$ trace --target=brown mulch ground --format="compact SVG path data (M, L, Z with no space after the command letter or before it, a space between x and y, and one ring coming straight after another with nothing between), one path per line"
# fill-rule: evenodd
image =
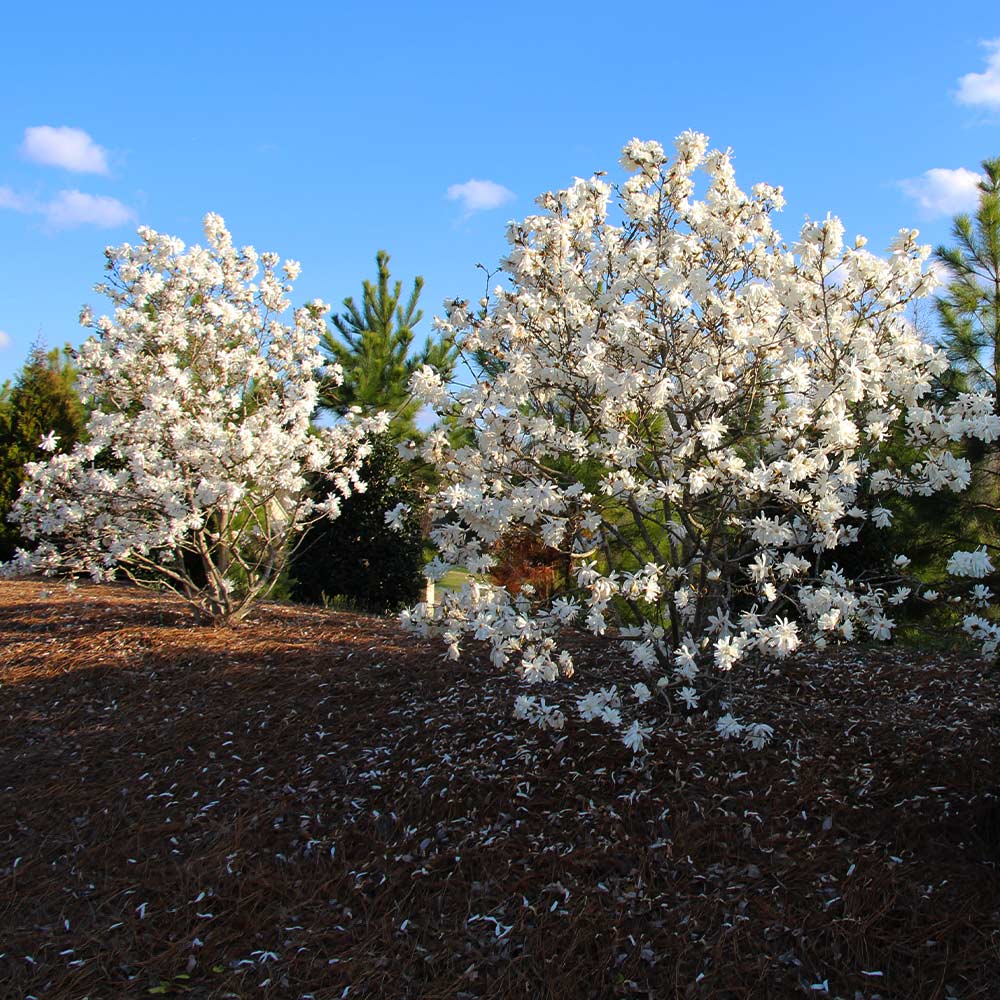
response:
M447 663L439 647L404 634L389 620L269 604L236 631L196 627L178 602L123 587L63 586L30 582L0 582L0 994L5 998L231 997L360 998L845 998L1000 998L1000 774L997 769L1000 683L981 663L959 656L891 648L805 656L757 677L737 713L776 725L775 743L757 753L719 742L703 723L657 735L646 758L636 759L599 724L570 719L564 733L540 733L511 720L512 681L481 662ZM554 699L562 703L598 682L628 685L640 678L609 651L598 651Z

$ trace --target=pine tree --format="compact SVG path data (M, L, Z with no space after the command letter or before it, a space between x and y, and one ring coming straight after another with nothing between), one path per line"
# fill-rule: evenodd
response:
M956 387L987 391L994 394L1000 408L1000 158L983 161L984 176L980 183L979 203L973 215L961 214L953 219L952 234L956 244L952 247L938 246L935 255L946 271L948 278L944 293L937 301L937 310L943 333L942 342L959 378Z
M411 463L401 460L389 435L377 435L371 440L372 452L363 462L360 474L368 489L354 493L343 501L337 521L320 521L308 528L291 557L289 568L291 598L306 603L324 603L340 600L355 608L376 613L388 613L418 601L423 583L423 540L420 522L420 490L413 478ZM386 525L386 513L403 504L405 511L395 530Z
M973 214L958 214L952 222L953 247L938 246L934 254L945 270L946 285L936 304L941 329L940 340L951 362L951 369L940 379L944 395L971 390L993 394L995 411L1000 414L1000 157L982 161L984 175L979 185L979 202ZM1000 511L1000 443L971 442L962 451L974 465L973 484L957 505L963 513L963 531L969 543L986 544L995 551L999 545L996 516Z
M46 351L36 344L13 385L6 385L0 395L0 561L10 560L16 548L24 543L14 526L7 521L7 515L17 497L24 475L24 464L46 457L39 447L43 437L51 431L58 437L57 451L66 451L79 439L86 422L86 411L75 388L76 372L69 348Z
M324 352L343 367L344 381L339 387L324 386L321 395L321 406L338 414L346 413L352 406L359 406L365 414L384 410L393 415L390 432L395 439L416 436L415 419L420 405L409 399L408 382L413 372L425 364L432 365L447 380L454 364L455 350L449 339L435 341L428 337L422 349L411 354L415 328L424 314L416 305L423 286L423 277L415 278L411 294L405 304L401 304L402 282L396 281L390 288L389 253L380 249L376 256L378 275L376 282L364 281L361 306L350 297L343 300L344 312L333 317L334 330L328 330L322 345Z

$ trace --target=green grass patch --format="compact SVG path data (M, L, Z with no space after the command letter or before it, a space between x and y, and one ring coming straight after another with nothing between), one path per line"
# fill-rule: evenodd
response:
M437 582L437 587L441 589L455 591L459 590L465 582L469 579L470 575L464 568L457 568L447 571Z

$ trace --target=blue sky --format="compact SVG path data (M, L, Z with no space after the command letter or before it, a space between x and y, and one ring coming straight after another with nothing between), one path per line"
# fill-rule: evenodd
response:
M880 249L901 226L916 226L930 244L947 239L951 213L974 204L974 174L983 158L1000 156L1000 11L965 18L941 3L744 3L629 5L577 3L419 4L212 4L203 2L124 7L96 16L92 4L19 4L4 12L0 45L0 380L15 374L37 337L52 347L82 339L76 318L83 303L104 307L91 286L102 277L103 247L131 240L138 222L197 243L206 211L222 213L235 239L303 262L294 299L321 297L336 305L374 275L376 250L390 251L394 277L425 276L423 333L446 296L480 297L485 286L477 262L493 267L503 252L505 222L532 212L534 196L601 169L615 170L621 145L633 136L663 141L693 127L734 152L737 177L744 189L760 180L783 185L788 203L777 225L790 238L806 216L841 215L849 234L864 233Z

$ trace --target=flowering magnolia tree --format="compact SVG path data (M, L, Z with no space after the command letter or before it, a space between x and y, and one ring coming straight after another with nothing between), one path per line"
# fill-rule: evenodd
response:
M340 376L318 350L327 307L319 301L295 310L289 324L281 322L299 265L286 260L279 275L277 255L234 246L221 217L211 214L204 221L207 246L186 248L180 240L141 227L139 245L107 248L107 280L95 287L114 304L114 315L95 318L85 307L80 322L96 332L79 350L79 385L94 407L83 444L26 468L29 475L12 513L25 536L38 544L3 567L8 574L69 569L104 579L119 571L138 583L166 586L183 596L206 622L237 622L275 584L298 532L315 517L337 517L341 499L365 487L356 473L366 453L365 434L385 428L384 419L347 421L318 430L310 425L320 379ZM317 501L306 489L307 473L322 473L330 482L329 496Z
M527 681L550 680L573 671L572 657L558 644L559 629L572 624L617 638L666 699L693 711L714 684L753 654L780 659L806 644L892 636L894 605L925 598L902 580L907 560L901 555L891 573L849 579L837 564L837 549L854 542L863 523L889 524L892 494L964 489L971 470L948 446L967 434L993 439L1000 429L991 398L967 393L945 412L927 396L947 360L921 339L903 314L909 303L933 287L915 231L901 230L884 259L865 250L862 237L845 247L839 219L806 223L793 247L784 245L770 218L783 203L780 189L760 184L747 194L736 185L729 153L709 150L706 136L684 133L671 160L657 142L630 141L621 162L632 175L617 189L598 176L538 199L542 212L509 227L508 282L474 315L461 303L452 304L444 326L489 374L455 395L427 368L413 378L412 389L476 442L452 451L443 431L430 434L422 451L446 481L435 503L433 537L442 555L429 568L433 576L461 564L477 575L489 571L494 544L512 530L527 531L566 556L565 592L547 604L476 580L435 608L418 604L405 617L417 629L442 631L453 658L466 638L488 641L496 664L512 662ZM638 750L649 733L649 709L628 713L616 688L584 696L579 712L622 727L626 744ZM564 712L536 696L519 697L516 712L544 726L562 727ZM720 711L719 730L760 747L771 730ZM948 568L980 577L991 570L984 553L960 553ZM894 466L889 441L901 434L920 457L906 469ZM994 627L983 617L973 628L995 645ZM637 684L634 705L652 700L649 685ZM609 203L617 194L621 221L609 221Z

